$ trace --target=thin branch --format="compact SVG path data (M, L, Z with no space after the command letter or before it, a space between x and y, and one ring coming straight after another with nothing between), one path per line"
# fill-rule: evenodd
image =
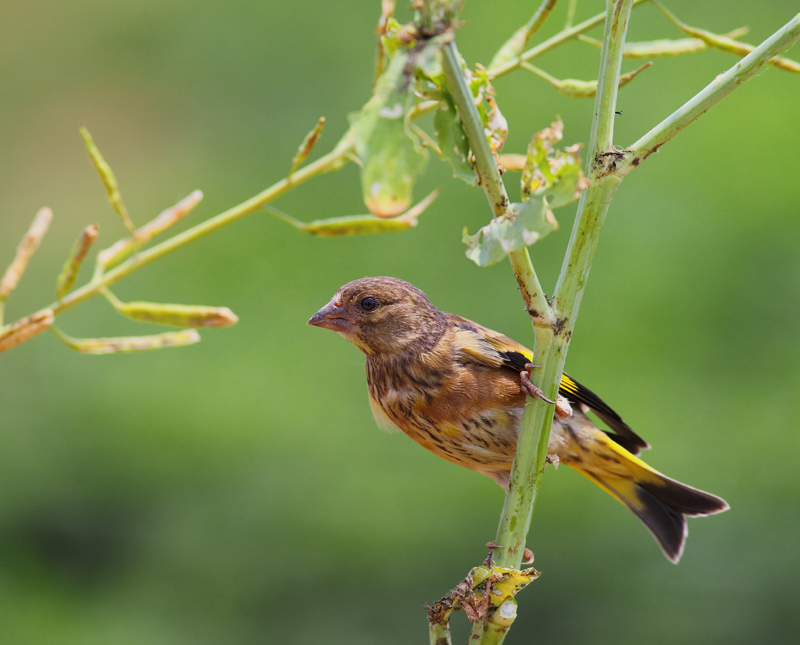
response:
M467 85L460 63L460 56L453 40L443 47L444 70L447 83L462 120L472 152L475 156L475 164L480 184L484 190L495 217L499 217L509 213L510 202L493 153L484 132L483 124L476 108L472 94ZM509 254L513 269L528 310L535 321L550 322L550 307L531 263L527 249L523 248Z
M489 67L496 67L521 55L526 45L531 38L542 26L555 6L557 0L543 0L542 3L528 22L517 30L498 50L491 61Z
M556 48L566 42L575 39L580 35L603 23L606 17L606 12L602 12L573 27L566 28L538 45L523 53L520 57L488 70L491 78L496 78L504 75L519 67L520 62L532 60ZM638 6L650 0L634 0L633 7Z
M718 76L699 93L643 136L625 151L626 159L617 165L615 172L621 176L626 175L673 137L715 104L757 73L777 55L800 38L800 13L749 54L724 73Z
M128 275L159 258L259 209L266 204L315 176L337 169L346 164L352 153L352 139L349 130L333 151L295 172L291 177L282 180L253 197L149 249L142 251L113 269L94 278L87 284L65 296L60 301L40 310L37 314L48 311L56 315L100 293L103 288L111 286Z

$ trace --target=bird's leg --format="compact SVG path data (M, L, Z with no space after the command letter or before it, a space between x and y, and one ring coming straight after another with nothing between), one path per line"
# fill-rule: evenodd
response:
M532 383L530 379L530 374L531 370L540 368L542 366L537 366L531 363L527 363L524 367L524 370L520 372L521 390L534 398L539 398L550 404L555 404L555 402L546 397L541 389Z
M524 367L524 371L520 372L521 390L526 393L535 398L539 398L550 404L555 404L555 414L560 418L569 418L572 414L572 409L566 398L559 395L556 401L552 401L544 395L543 391L532 383L530 379L531 370L541 368L541 367L528 362Z

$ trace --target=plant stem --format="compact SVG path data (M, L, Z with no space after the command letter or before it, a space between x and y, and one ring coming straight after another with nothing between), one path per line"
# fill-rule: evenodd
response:
M452 645L451 635L450 631L449 620L442 622L429 622L429 641L430 645Z
M616 172L622 176L626 175L673 137L718 102L762 69L772 58L795 42L800 36L800 14L798 14L749 54L724 73L718 76L700 92L647 133L626 150L626 160L617 166Z
M562 324L564 342L568 344L584 291L607 209L621 179L609 173L609 168L620 158L613 146L613 135L616 101L623 47L633 0L606 0L610 19L606 22L589 148L586 174L591 186L582 193L571 236L554 293L554 307Z
M63 297L60 302L55 302L40 311L51 310L55 315L96 295L103 289L117 282L131 273L155 260L253 212L295 187L316 176L339 168L349 160L353 150L351 133L348 131L332 151L315 161L293 173L291 177L283 179L251 198L151 248L137 254L113 269L93 279L87 284Z
M339 168L352 158L354 149L352 133L348 131L332 151L251 198L147 250L141 252L108 272L96 276L87 284L64 296L61 300L31 315L36 315L50 309L57 314L98 294L102 288L107 287L153 261L257 210L266 204L313 177ZM544 325L552 324L552 314L532 266L526 248L513 253L510 258L530 315ZM602 22L605 14L599 15L561 32L506 64L490 71L492 77L501 76L519 68L520 61L531 60L574 38ZM412 119L416 119L436 109L439 101L425 101L416 107L410 115ZM495 165L487 143L486 148L493 162L487 166ZM634 5L639 4L646 0L635 0Z
M556 397L570 337L608 203L620 182L619 178L607 176L601 181L597 181L583 194L559 281L562 293L574 297L571 302L558 301L554 312L544 298L539 283L524 278L535 275L526 249L509 255L521 289L536 291L545 302L537 310L546 312L546 320L533 320L536 337L535 360L542 368L533 374L546 396ZM495 563L499 566L519 568L546 458L553 409L540 400L527 403L524 410L515 455L496 540ZM614 112L625 33L634 0L617 0L607 3L607 19L592 130L590 177L596 175L594 159L612 145ZM455 41L444 47L445 76L462 120L475 160L480 181L495 216L502 216L508 208L508 200L494 157L488 147L481 122L462 72ZM491 613L473 625L471 642L502 642L504 634L499 635L489 628ZM576 34L589 27L584 23L566 32ZM530 269L529 276L516 268L526 262Z
M510 202L495 158L484 132L484 128L462 70L457 47L454 40L443 47L443 66L447 83L462 120L469 143L476 160L475 164L480 184L483 188L495 217L510 214ZM527 249L523 248L509 254L526 306L534 319L550 322L550 307L531 262Z

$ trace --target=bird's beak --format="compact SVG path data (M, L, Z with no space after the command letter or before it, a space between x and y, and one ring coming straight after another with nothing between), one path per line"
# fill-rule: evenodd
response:
M341 333L351 331L353 327L354 321L343 306L334 299L308 319L308 324L332 330Z

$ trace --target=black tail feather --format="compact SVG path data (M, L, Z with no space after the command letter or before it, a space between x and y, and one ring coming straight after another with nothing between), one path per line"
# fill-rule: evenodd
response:
M698 516L715 514L727 510L730 506L722 499L714 495L686 485L662 475L663 481L657 484L646 482L639 482L640 487L653 495L665 504L683 514L690 516Z
M727 510L729 506L724 500L711 494L688 486L659 474L658 482L639 482L634 480L611 477L601 479L592 474L583 472L591 479L610 492L627 506L645 525L657 541L665 555L671 562L677 563L681 557L688 532L685 516L709 515Z

